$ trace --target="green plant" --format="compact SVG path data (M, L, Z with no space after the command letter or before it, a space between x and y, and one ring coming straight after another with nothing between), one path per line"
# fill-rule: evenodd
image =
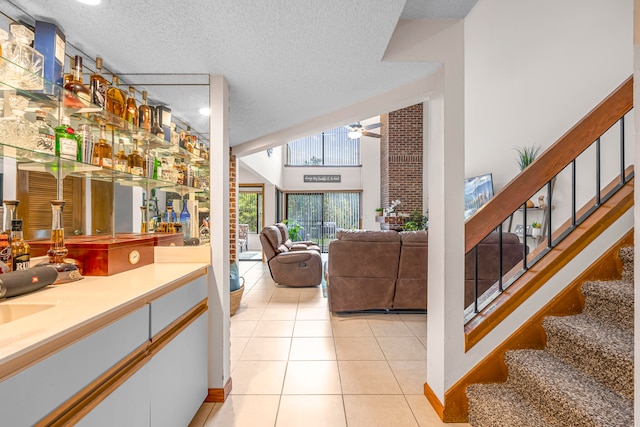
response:
M414 209L403 226L403 231L411 231L424 230L427 226L428 218L426 214L422 214L418 209Z
M376 208L376 210L375 210L377 214L378 215L382 215L384 209L382 208Z
M535 160L541 149L541 146L531 146L517 147L517 146L513 148L517 151L518 155L517 161L520 168L520 170L524 170L528 166Z
M282 222L287 225L289 238L293 241L302 241L302 234L304 231L304 229L296 220L286 219Z
M531 226L534 228L541 228L541 223L535 222L536 221L532 222Z

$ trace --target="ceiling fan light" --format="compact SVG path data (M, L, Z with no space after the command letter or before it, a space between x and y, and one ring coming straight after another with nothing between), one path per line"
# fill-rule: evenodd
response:
M362 131L360 130L350 130L347 135L351 139L357 139L361 137L362 135Z

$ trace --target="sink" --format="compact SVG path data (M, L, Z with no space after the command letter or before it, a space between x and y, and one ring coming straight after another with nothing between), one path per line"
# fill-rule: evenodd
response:
M0 324L5 324L19 319L45 310L54 306L53 304L40 304L0 303Z

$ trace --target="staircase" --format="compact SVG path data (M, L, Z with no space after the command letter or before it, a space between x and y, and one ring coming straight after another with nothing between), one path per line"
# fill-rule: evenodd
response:
M623 271L621 280L585 282L581 289L585 299L585 308L580 315L544 318L543 325L548 338L545 350L517 350L505 352L505 361L508 368L508 380L504 383L471 385L467 389L469 405L469 422L473 427L614 426L633 426L633 321L634 317L633 246L620 249L620 257L623 262Z

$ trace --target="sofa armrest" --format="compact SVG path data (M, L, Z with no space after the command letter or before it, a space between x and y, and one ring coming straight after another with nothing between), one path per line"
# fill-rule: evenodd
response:
M320 255L315 252L307 251L294 251L280 254L274 259L279 263L286 264L294 264L304 262L308 262L317 257L320 263Z

